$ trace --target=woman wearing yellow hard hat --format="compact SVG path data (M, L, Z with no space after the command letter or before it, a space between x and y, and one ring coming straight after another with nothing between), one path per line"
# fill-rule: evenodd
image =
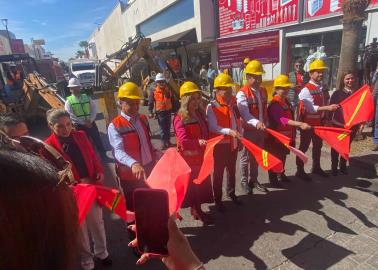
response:
M201 208L202 203L213 203L211 183L210 177L200 185L195 184L191 181L197 177L203 161L204 150L206 145L206 141L209 137L205 111L202 105L202 101L201 92L198 86L194 82L186 81L180 88L181 107L173 120L173 124L176 137L177 145L178 150L192 170L191 174L191 178L186 196L182 207L191 207L191 213L195 219L200 219L205 225L212 223L212 221L208 214L204 213Z
M222 73L217 76L214 81L214 87L216 91L215 98L210 103L207 108L207 116L209 127L210 137L215 137L221 135L225 135L225 139L214 147L214 163L213 186L214 200L218 211L222 212L226 209L222 202L222 187L224 170L226 167L228 171L227 184L227 194L235 204L240 204L240 202L235 194L235 179L236 161L238 149L238 145L237 138L241 137L239 132L240 128L238 116L235 112L236 110L236 99L232 93L232 88L235 84L230 76Z
M284 75L279 75L274 81L274 88L275 94L268 107L268 111L269 127L290 138L291 140L291 145L294 147L296 131L296 127L305 130L311 129L311 126L302 122L294 121L294 111L292 106L287 97L287 95L293 84L289 80L288 76ZM285 164L286 157L289 153L289 149L271 135L270 134L266 139L266 150L278 158ZM276 187L280 186L279 181L286 182L290 182L284 172L279 174L269 171L269 180L272 185Z

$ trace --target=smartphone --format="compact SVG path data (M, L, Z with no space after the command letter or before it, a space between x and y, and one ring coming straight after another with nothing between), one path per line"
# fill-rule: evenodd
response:
M158 255L168 255L167 244L169 236L168 231L169 208L168 199L168 194L165 190L141 188L135 190L133 194L134 202L135 220L137 229L138 249L140 253L150 253Z

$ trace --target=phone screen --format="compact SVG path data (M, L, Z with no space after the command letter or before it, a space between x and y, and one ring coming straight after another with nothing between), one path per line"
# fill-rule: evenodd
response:
M137 230L138 248L141 253L151 253L155 254L168 255L167 244L169 236L168 233L168 221L169 215L168 196L167 191L155 189L136 189L134 192L134 201L135 217Z

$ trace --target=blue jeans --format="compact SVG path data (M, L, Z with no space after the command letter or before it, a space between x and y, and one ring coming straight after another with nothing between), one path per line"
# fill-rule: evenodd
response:
M170 139L170 135L171 119L171 111L158 111L160 112L156 112L157 118L161 133L161 139L163 143L169 143Z
M374 133L374 143L377 144L378 144L378 102L376 102L375 111L375 118L374 122L375 124L374 128L375 126Z

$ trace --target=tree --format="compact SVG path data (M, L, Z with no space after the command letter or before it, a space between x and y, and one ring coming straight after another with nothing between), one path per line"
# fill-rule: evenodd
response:
M362 25L365 18L365 9L370 5L370 0L344 0L342 5L343 15L342 23L343 23L342 41L341 48L339 66L337 76L337 87L339 90L342 78L341 77L343 73L347 71L351 71L355 72L357 67L358 47L359 36L362 31Z
M86 41L80 41L79 44L80 47L84 49L86 58L89 58L89 49L88 51L89 43Z
M81 50L78 50L76 53L76 58L83 58L85 56L85 52Z

